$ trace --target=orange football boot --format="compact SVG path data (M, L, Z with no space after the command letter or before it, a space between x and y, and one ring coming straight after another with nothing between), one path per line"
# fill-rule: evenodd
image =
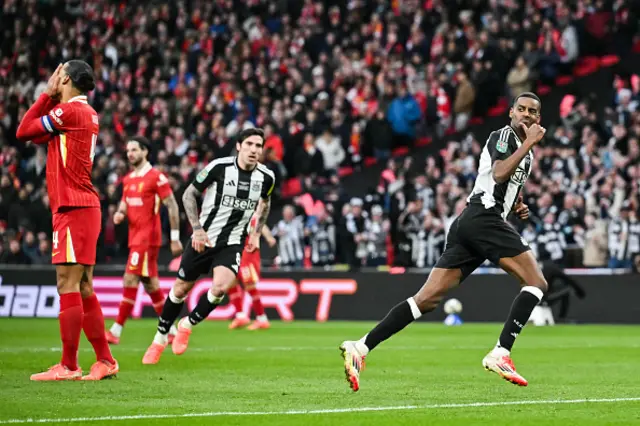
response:
M119 370L119 366L117 361L113 364L103 360L101 360L93 364L88 375L82 377L82 380L89 381L94 381L106 379L115 378Z
M35 381L66 381L81 380L82 376L82 370L79 368L74 371L69 369L65 366L60 363L50 367L47 371L31 375L30 380Z
M176 335L172 344L172 350L174 354L179 355L183 354L187 349L190 335L193 331L189 328L183 326L183 321L189 321L187 316L178 323L177 329L178 331Z
M241 317L235 317L234 319L229 326L229 329L234 329L241 328L247 326L250 322L249 318L245 316Z
M142 363L146 365L154 364L158 363L163 352L167 345L158 344L160 343L153 342L149 347L145 353L143 357Z
M270 323L269 321L265 321L255 320L252 324L247 327L247 329L252 331L257 330L261 330L261 329L265 330L270 328Z

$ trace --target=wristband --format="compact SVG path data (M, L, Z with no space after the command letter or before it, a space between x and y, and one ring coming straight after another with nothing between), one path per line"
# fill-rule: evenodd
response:
M178 230L171 230L171 241L179 241L180 239L180 231Z

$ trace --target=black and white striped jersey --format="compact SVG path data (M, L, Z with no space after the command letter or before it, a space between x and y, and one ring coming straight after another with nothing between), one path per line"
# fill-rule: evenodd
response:
M496 208L505 220L511 211L523 186L531 172L533 160L533 155L531 151L525 156L510 179L503 183L498 183L494 180L492 169L495 162L499 160L505 160L521 146L522 142L511 126L508 125L491 133L482 151L479 164L478 171L473 190L467 200L469 203L482 204L487 210Z
M630 222L621 218L616 218L609 223L608 230L608 245L610 257L623 261L633 258L629 249L630 237Z
M538 260L542 261L549 260L560 262L564 259L565 254L565 250L567 246L564 233L563 234L561 225L557 223L553 224L545 223L535 239L538 249Z
M200 222L206 232L212 245L216 247L243 244L247 234L248 224L257 207L260 198L266 199L270 197L275 184L275 174L265 166L259 163L252 171L246 171L239 167L236 157L230 156L217 159L211 162L200 172L192 183L197 190L204 193L201 207Z
M273 229L272 233L278 240L278 252L283 266L298 266L304 259L304 225L302 216L298 216L289 222L283 219L279 221Z

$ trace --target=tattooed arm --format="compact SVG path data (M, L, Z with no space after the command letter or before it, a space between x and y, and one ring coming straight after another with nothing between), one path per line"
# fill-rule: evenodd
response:
M258 221L254 233L258 235L262 235L263 226L265 225L269 215L271 206L271 200L269 196L268 198L264 199L264 198L260 199L259 204L256 210L256 214Z
M193 230L195 231L202 228L199 219L197 201L197 197L201 195L200 191L197 190L194 185L189 185L183 194L182 200L186 215L190 223Z
M197 198L202 193L193 185L189 185L185 191L182 199L185 212L193 230L192 247L198 252L204 251L205 247L210 245L207 235L199 221L198 211Z

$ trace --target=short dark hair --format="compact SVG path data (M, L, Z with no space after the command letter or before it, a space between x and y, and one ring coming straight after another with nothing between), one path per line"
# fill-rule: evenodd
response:
M92 68L87 62L80 60L71 60L66 63L66 72L69 76L74 87L84 94L85 94L93 90L96 86L94 73Z
M129 139L129 142L137 142L139 145L141 149L145 150L150 151L150 146L151 146L149 141L146 137L142 136L134 136Z
M265 137L264 134L264 130L260 128L248 128L250 129L245 129L239 132L236 137L236 142L241 144L243 141L249 137L253 136L257 136L261 137L264 141Z
M542 104L540 99L535 93L531 92L524 92L520 94L513 100L513 102L512 107L516 105L517 101L521 98L525 97L526 98L530 98L536 100L540 105L541 108Z

